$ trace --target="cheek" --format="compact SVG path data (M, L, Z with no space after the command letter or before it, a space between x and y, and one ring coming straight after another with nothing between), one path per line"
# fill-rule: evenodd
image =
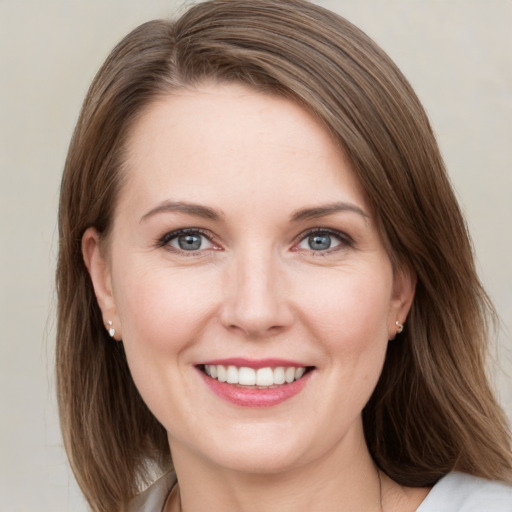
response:
M348 272L330 275L330 279L323 281L325 285L310 286L301 293L304 306L302 308L312 329L317 330L318 339L324 339L331 344L334 351L346 351L350 353L356 353L377 343L387 342L388 336L388 320L390 312L392 287L391 272L377 272L371 268L366 271Z
M205 286L204 276L194 279L186 272L169 269L148 271L133 265L130 269L129 277L117 279L115 290L117 307L122 329L122 337L130 372L143 399L153 413L162 424L169 425L177 421L180 417L169 417L172 411L182 411L183 404L180 400L180 393L169 393L169 390L185 390L189 384L184 372L189 365L180 363L187 360L187 349L199 340L218 299L211 291L220 288L212 285L210 277L209 286Z
M392 285L391 272L372 272L370 268L367 272L348 273L332 277L327 286L310 288L310 293L304 295L304 299L307 303L303 310L308 312L306 321L309 329L321 345L327 358L327 366L334 376L330 381L333 395L338 396L340 402L346 405L339 410L359 412L367 402L381 374L388 344L388 320L391 301Z
M116 302L122 326L122 334L126 344L140 346L141 350L145 347L154 351L179 351L183 349L197 337L205 319L211 315L217 300L213 291L219 287L212 285L210 277L187 271L171 269L161 269L147 270L132 264L129 277L116 280L120 284L116 288Z

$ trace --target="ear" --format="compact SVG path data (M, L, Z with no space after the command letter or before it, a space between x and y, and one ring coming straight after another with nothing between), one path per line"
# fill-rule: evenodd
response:
M390 311L388 322L388 340L394 339L399 330L399 324L405 324L407 316L413 303L417 281L417 277L414 271L409 266L404 266L394 271L393 280L393 287Z
M112 287L111 271L108 259L102 250L100 236L96 229L91 227L86 230L82 238L82 253L85 264L90 276L93 286L98 304L102 313L104 326L108 332L112 327L115 331L113 338L117 340L121 340L121 328Z

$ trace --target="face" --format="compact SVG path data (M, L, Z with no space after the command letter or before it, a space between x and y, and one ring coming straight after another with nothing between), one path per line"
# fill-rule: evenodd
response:
M92 228L84 235L83 250L105 321L112 320L117 339L122 338L133 378L146 404L167 430L172 450L216 466L240 471L275 472L311 463L333 453L356 456L362 440L361 412L379 379L388 341L396 334L396 320L404 321L414 293L411 278L394 272L380 238L372 212L344 154L318 122L299 106L282 98L262 94L238 85L205 85L197 90L177 92L152 104L132 129L124 181L107 250L101 252L97 233Z

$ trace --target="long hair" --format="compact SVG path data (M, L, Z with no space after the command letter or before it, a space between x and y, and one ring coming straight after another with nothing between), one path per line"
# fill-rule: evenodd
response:
M152 21L137 28L118 44L97 74L88 92L70 146L62 181L59 214L57 381L59 409L65 446L76 478L94 511L118 511L148 480L151 467L169 468L171 463L166 433L144 404L131 378L122 345L109 342L81 252L81 239L86 228L94 226L107 240L120 190L127 134L143 110L159 96L206 81L242 83L258 90L292 99L320 120L348 157L377 218L381 234L394 267L408 266L417 276L416 293L405 331L390 343L381 378L363 413L365 435L373 459L386 474L404 486L430 486L453 469L492 479L512 480L510 436L504 415L491 392L485 372L487 345L487 321L493 310L476 274L469 236L426 115L412 88L388 56L368 37L342 17L302 0L215 0L193 6L176 21Z

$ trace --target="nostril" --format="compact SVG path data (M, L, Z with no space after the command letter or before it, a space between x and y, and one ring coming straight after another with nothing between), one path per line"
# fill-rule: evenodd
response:
M233 324L228 325L227 329L234 332L238 332L249 338L253 338L255 339L262 338L266 338L275 336L287 328L283 325L272 325L268 327L261 325L245 323L241 325Z

